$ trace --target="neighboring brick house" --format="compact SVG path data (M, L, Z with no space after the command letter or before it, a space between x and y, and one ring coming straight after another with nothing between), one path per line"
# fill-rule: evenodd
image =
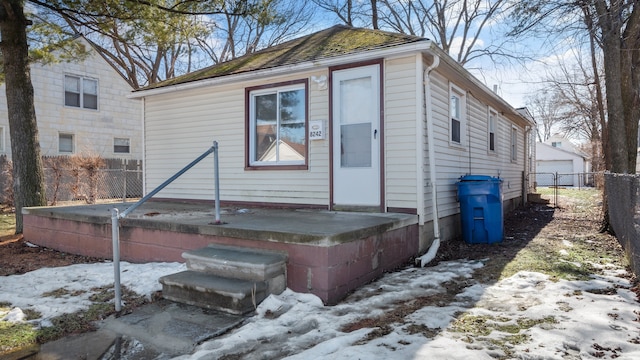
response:
M121 75L95 51L86 39L80 37L76 40L82 42L90 51L89 55L83 60L75 62L62 62L45 65L35 64L31 65L31 77L34 89L35 106L42 156L49 156L88 153L106 158L142 159L142 105L140 100L127 98L133 89ZM11 158L11 150L5 90L5 83L0 88L0 156L5 155Z

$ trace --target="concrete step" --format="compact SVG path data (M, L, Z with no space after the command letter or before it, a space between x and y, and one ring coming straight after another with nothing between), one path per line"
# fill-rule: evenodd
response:
M187 270L182 272L161 277L159 281L163 287L162 293L164 298L177 302L239 315L254 311L257 305L268 296L268 284L264 281L255 281L241 280L217 276L201 272Z
M236 247L216 245L210 245L204 248L187 251L182 254L189 270L210 274L222 277L257 282L266 282L268 286L268 293L280 294L286 287L286 265L287 259L286 255L277 253Z

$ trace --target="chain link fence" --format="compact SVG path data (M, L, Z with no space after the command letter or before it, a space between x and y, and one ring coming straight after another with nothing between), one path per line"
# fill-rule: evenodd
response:
M557 198L557 190L559 188L597 188L602 189L604 186L604 172L563 173L539 172L541 173L532 173L528 174L528 180L534 185L534 189L542 187L547 187L556 189L552 201L556 207L558 203Z
M56 157L44 157L44 170L47 201L49 205L56 205L62 202L78 202L93 203L101 201L127 201L127 199L136 199L143 196L143 187L142 164L141 160L115 159L98 159L97 166L71 166L67 157L60 156ZM11 205L13 200L10 193L12 186L11 161L3 155L0 159L0 186L4 195L0 202Z
M616 237L624 249L627 255L632 269L636 276L640 276L640 175L618 174L607 173L605 176L605 182L609 215L609 222L615 233Z

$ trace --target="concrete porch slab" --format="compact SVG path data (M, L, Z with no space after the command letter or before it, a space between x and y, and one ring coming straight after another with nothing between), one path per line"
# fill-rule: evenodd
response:
M224 208L221 217L223 224L216 224L212 205L185 203L152 201L144 204L126 218L120 220L120 247L122 260L134 262L165 261L183 262L182 252L214 244L235 246L279 252L287 256L287 286L294 291L315 293L327 304L337 303L350 291L407 262L410 258L418 255L419 243L419 231L417 215L397 213L363 213L310 210L251 208ZM115 207L122 212L134 203L107 204L58 207L23 208L25 239L35 244L71 253L104 258L112 258L112 240L111 209Z

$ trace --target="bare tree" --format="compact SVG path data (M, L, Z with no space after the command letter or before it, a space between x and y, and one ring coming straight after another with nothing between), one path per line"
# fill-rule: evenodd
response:
M559 125L561 121L560 109L560 105L556 98L554 93L548 90L544 90L536 93L526 100L527 107L533 114L537 123L536 134L539 142L543 142L547 140L551 137L552 133Z
M259 8L254 8L249 14L239 15L232 11L227 11L221 15L210 18L215 25L215 31L213 35L225 40L219 44L206 39L200 39L199 44L214 63L223 62L248 53L252 53L256 51L288 40L303 32L313 17L313 8L306 3L294 0L264 0Z
M569 2L557 0L531 0L520 2L514 12L517 23L513 32L519 35L542 28L555 34L563 33L568 25L580 30L590 39L592 51L592 64L596 45L598 51L602 56L605 90L596 90L595 99L601 119L605 107L602 94L606 95L606 121L601 126L603 133L602 137L607 169L619 173L635 173L638 139L638 121L640 117L640 74L634 70L640 67L640 57L637 50L640 46L640 5L637 1L623 0L583 0L575 2ZM567 20L574 20L574 24L568 24ZM599 77L594 77L597 86Z
M522 58L523 54L515 54L508 40L498 35L486 37L486 43L481 39L481 35L500 30L493 26L509 12L513 2L508 0L415 0L411 1L399 0L378 0L364 1L342 0L313 0L320 8L333 14L346 25L368 27L424 37L429 37L460 63L465 64L479 57L490 57L494 59L511 59Z

